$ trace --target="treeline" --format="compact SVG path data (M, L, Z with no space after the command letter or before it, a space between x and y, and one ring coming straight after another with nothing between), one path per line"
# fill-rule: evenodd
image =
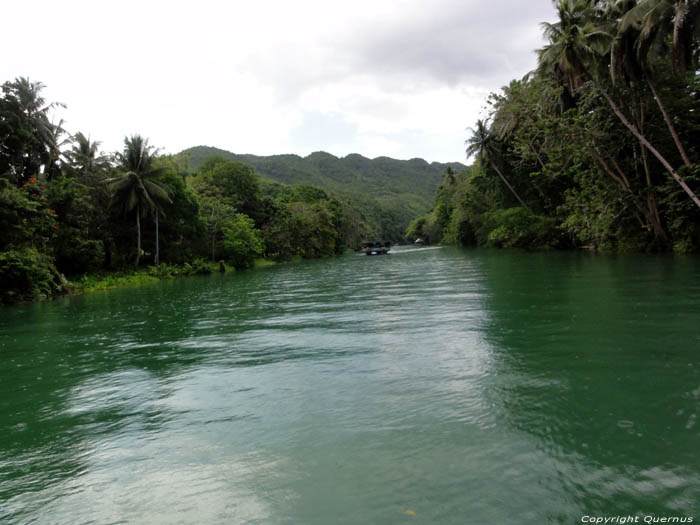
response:
M700 1L674 0L605 1L565 0L557 1L558 22L542 24L547 44L538 51L538 69L489 97L489 118L478 122L467 141L467 154L477 158L472 168L460 173L446 172L432 211L412 221L407 235L437 242L533 248L561 248L582 247L618 251L673 251L687 253L700 251L700 84L698 74L700 42Z
M351 202L309 185L291 186L261 179L247 164L218 158L210 159L193 172L185 155L161 155L139 134L125 138L123 151L107 154L100 151L99 143L80 133L70 135L60 122L50 120L57 104L47 104L41 95L43 84L20 78L3 84L0 105L0 302L8 303L61 293L69 285L65 277L108 270L162 264L181 265L188 273L211 271L206 261L221 261L236 268L248 268L261 256L283 262L295 257L316 258L341 253L373 234L360 210Z
M362 211L368 222L381 240L402 241L409 222L416 216L429 210L432 204L432 198L441 181L442 175L447 166L460 171L466 167L459 163L429 163L422 159L400 160L384 157L370 159L354 153L340 158L325 152L315 152L305 157L291 154L266 156L259 156L247 154L235 154L228 151L206 146L197 146L183 151L190 155L190 163L195 169L213 155L251 165L261 177L289 184L312 184L351 201Z

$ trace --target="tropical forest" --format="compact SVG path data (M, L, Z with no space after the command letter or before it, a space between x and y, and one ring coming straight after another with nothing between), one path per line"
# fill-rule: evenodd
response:
M488 114L467 131L466 151L476 162L461 173L448 169L437 192L432 211L416 218L411 224L407 236L437 243L539 249L586 249L616 252L698 252L700 246L700 78L698 74L700 43L700 8L696 2L646 1L585 1L563 0L557 3L558 21L542 24L546 45L538 50L538 68L488 97Z

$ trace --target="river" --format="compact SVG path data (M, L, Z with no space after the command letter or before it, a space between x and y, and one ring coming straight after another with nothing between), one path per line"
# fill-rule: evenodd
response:
M221 275L187 278L0 309L0 519L13 523L476 523L580 523L586 516L700 517L700 258L694 257L608 255L397 247L389 257L344 256Z

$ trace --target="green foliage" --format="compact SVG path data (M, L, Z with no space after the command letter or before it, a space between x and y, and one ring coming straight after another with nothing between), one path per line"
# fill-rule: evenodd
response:
M688 252L700 250L700 200L700 172L692 161L700 158L700 120L698 63L700 40L690 29L700 22L700 7L681 2L584 2L563 0L556 3L558 21L543 24L546 44L539 52L538 71L503 88L503 92L489 96L490 115L478 123L467 141L467 152L477 157L470 174L444 178L431 212L410 225L409 233L429 238L434 242L527 247L588 247L621 252L669 250Z
M97 233L95 221L95 212L90 188L71 178L60 178L47 184L46 195L48 203L58 219L58 227L53 236L52 244L57 267L61 272L69 274L83 273L98 270L104 262L104 250L103 243L94 237Z
M45 252L50 251L50 241L58 227L55 215L47 205L43 184L32 177L18 189L5 180L0 178L0 250L30 246Z
M213 271L216 266L203 260L224 258L237 268L252 267L262 255L279 261L336 255L381 231L400 238L400 224L422 205L403 179L396 184L408 193L397 193L388 185L374 184L390 197L367 194L368 183L396 173L397 161L349 156L342 162L331 155L318 153L295 165L301 158L288 155L280 166L286 181L316 172L319 182L334 181L325 187L306 183L296 186L259 178L252 166L230 158L193 159L198 172L192 175L189 154L159 156L146 138L136 135L125 138L123 150L107 156L99 151L99 142L80 132L64 141L65 130L47 120L47 113L58 105L46 103L40 95L43 85L23 78L4 84L0 105L0 248L6 255L6 275L25 270L30 280L17 290L9 287L4 300L46 295L58 288L48 284L48 272L60 271L72 276L89 273L78 280L83 289L103 288ZM397 166L424 180L434 167L415 159ZM358 201L343 189L350 179ZM123 272L129 261L134 261L135 272ZM138 271L140 260L156 263Z
M514 247L530 249L545 249L553 247L552 243L557 241L556 221L550 218L532 215L522 208L518 207L502 210L496 210L487 214L482 229L481 234L486 236L488 244L498 247Z
M465 167L458 163L445 164L424 162L421 158L404 161L381 157L372 160L353 153L341 159L324 152L316 152L304 158L294 155L278 155L267 157L248 155L237 155L227 151L204 146L200 146L183 151L189 155L192 167L204 172L223 159L242 162L251 166L262 178L285 184L314 186L326 192L331 192L341 201L350 200L369 227L368 237L375 236L392 240L401 240L411 219L429 210L431 198L440 182L442 174L449 165L459 171ZM264 183L263 192L272 190L270 183ZM302 198L294 198L290 200L306 201ZM258 217L254 217L259 226Z
M209 274L213 272L212 265L204 259L200 258L195 258L192 262L187 270L186 275L205 275Z
M13 81L2 84L3 95L0 99L0 159L0 177L4 177L19 185L36 176L43 170L51 177L57 171L58 151L64 131L60 124L53 124L48 113L59 104L47 104L41 95L44 85L40 82L32 82L28 78L18 77Z
M112 207L121 211L124 216L131 214L136 218L136 253L134 265L137 268L142 254L141 241L141 218L148 215L152 215L157 225L159 216L163 214L163 205L172 202L170 189L155 178L163 173L164 169L154 166L154 156L153 147L148 144L148 140L137 134L124 139L124 150L116 155L119 163L120 174L106 181L112 193L111 202ZM158 251L158 239L156 239L156 254Z
M659 189L660 201L669 231L674 240L673 251L680 253L691 253L700 251L700 223L698 210L694 203L688 199L686 193L669 177ZM681 168L680 173L686 183L696 192L700 192L700 163Z
M228 220L223 224L222 229L221 252L226 259L231 262L232 266L237 269L249 268L253 266L256 258L262 255L264 248L259 230L255 229L254 221L243 214L236 214L234 217Z
M269 201L270 211L268 215L268 219L262 227L262 236L265 248L264 255L278 261L286 261L290 260L298 253L299 247L299 241L295 236L297 235L296 222L287 204L279 201Z
M469 220L464 210L460 207L453 208L453 210L448 223L443 231L442 244L451 245L474 245L476 242L476 235L472 225Z
M206 226L200 216L200 203L195 193L186 186L182 176L176 170L177 166L173 167L173 161L161 162L161 158L156 158L153 164L164 170L153 179L169 190L170 202L163 203L162 210L162 219L159 225L161 252L161 258L172 263L181 264L194 258L199 253L206 252L207 246L204 241ZM145 231L147 245L154 244L153 229Z
M61 278L49 257L42 254L35 248L26 248L19 250L12 249L0 252L0 301L4 303L12 303L22 301L28 301L46 298L63 290Z
M425 235L423 231L425 225L428 219L428 215L426 214L415 218L409 225L405 237L412 240L416 239L421 238Z
M195 185L200 193L218 200L242 213L257 219L261 196L259 180L251 166L239 162L215 159L213 161L205 164L200 170Z
M159 263L161 264L148 267L148 274L159 279L167 279L172 278L183 273L181 269L174 265L170 265L166 263Z
M289 207L292 214L292 225L294 236L298 243L298 253L304 258L313 258L326 257L336 254L337 238L337 232L334 227L334 217L327 207L319 203L310 205L305 203L292 203Z
M83 291L93 291L147 284L151 284L159 281L161 279L147 273L131 271L129 272L121 271L106 273L87 274L83 276L75 282L76 286Z

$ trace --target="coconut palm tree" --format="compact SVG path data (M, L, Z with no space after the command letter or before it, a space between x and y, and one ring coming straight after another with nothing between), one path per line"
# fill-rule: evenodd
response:
M99 153L100 141L92 141L82 133L78 132L72 138L73 143L72 147L65 155L68 160L71 169L76 173L83 177L91 175L109 167L109 162L107 157Z
M0 170L19 182L38 175L42 170L42 166L47 173L58 159L61 135L63 134L62 121L56 124L51 121L50 114L55 108L65 106L59 103L47 104L41 93L45 86L40 82L36 82L24 77L19 77L11 82L5 82L2 86L3 96L0 100L0 122L12 122L11 137L0 136L4 144L0 151ZM0 132L2 136L8 127L4 127Z
M624 14L620 22L621 29L626 30L632 26L640 31L636 45L640 61L645 62L650 54L665 55L669 50L668 44L670 41L671 62L675 72L684 71L691 63L694 56L698 49L698 40L700 29L700 2L696 0L640 0Z
M51 122L49 127L46 129L44 137L42 139L48 150L48 158L44 168L44 173L48 181L62 174L62 166L66 159L65 155L63 151L68 144L72 141L63 127L65 121L61 118L58 123Z
M546 75L551 75L557 81L566 81L570 90L575 90L583 84L584 79L590 79L606 100L617 117L648 151L654 155L700 209L700 200L684 181L670 163L649 141L637 127L625 115L604 86L602 79L603 73L609 71L609 62L612 39L610 31L606 27L603 12L595 2L586 0L560 0L557 6L559 21L553 24L543 23L545 35L550 42L539 53L539 70Z
M148 145L148 140L137 134L124 139L124 151L115 155L124 174L106 181L113 192L112 204L122 210L125 215L135 211L137 238L137 248L135 266L138 266L141 254L141 216L151 212L154 216L156 229L156 252L155 263L159 263L158 217L163 214L162 204L171 202L172 192L163 184L153 179L164 170L152 168L153 147Z
M476 128L470 128L472 135L466 142L467 146L466 152L468 157L476 154L485 167L489 166L493 167L499 176L511 192L527 211L533 213L529 207L521 198L493 160L496 143L495 137L491 134L487 123L482 120L478 120L476 124Z
M696 0L643 0L639 3L627 0L626 7L619 18L617 41L631 41L633 45L627 45L623 58L617 61L619 65L611 69L614 79L623 64L627 65L634 64L635 68L641 70L659 108L670 133L685 165L690 166L691 162L655 85L655 73L653 65L656 60L664 61L669 52L668 42L671 42L670 53L674 72L678 73L685 70L691 62L698 45L698 32L700 28L700 3Z

